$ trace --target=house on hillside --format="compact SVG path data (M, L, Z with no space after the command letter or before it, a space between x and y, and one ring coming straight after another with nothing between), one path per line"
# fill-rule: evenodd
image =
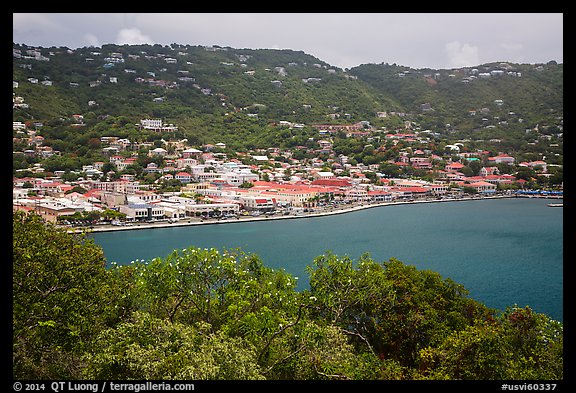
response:
M312 174L311 174L314 180L320 180L333 179L336 177L334 173L330 172L322 171L312 171Z
M148 155L150 157L156 157L154 156L164 157L168 152L164 149L159 147L151 150L149 150Z
M492 163L498 164L500 163L504 163L509 165L513 165L515 161L514 157L509 156L505 154L500 154L494 157L489 157L488 160Z
M497 166L491 166L487 167L482 167L479 172L479 176L485 177L489 175L496 175L500 174L499 170Z
M191 182L193 177L192 174L191 174L187 172L178 172L173 179L181 181L184 184L189 183Z
M454 163L450 163L445 166L445 170L451 172L457 172L461 170L465 165L462 164L458 162L452 162Z

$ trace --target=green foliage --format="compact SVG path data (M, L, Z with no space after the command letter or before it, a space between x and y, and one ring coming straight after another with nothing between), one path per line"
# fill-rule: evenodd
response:
M499 379L538 380L542 379L559 380L563 379L563 372L561 362L550 362L550 358L561 359L563 343L561 324L541 314L535 314L529 307L523 308L514 307L509 309L495 320L479 321L461 331L451 333L438 348L425 348L420 351L420 368L427 377L433 379Z
M110 303L105 297L108 284L106 279L105 262L102 250L91 241L78 235L70 235L49 225L45 225L40 217L15 212L13 222L13 341L14 375L24 379L63 379L78 376L78 357L85 343L90 341L102 326Z
M297 292L295 279L284 271L267 268L258 257L241 251L191 248L174 251L166 257L119 266L113 263L107 267L101 250L82 235L70 234L45 223L38 216L15 212L13 224L13 376L17 379L188 379L347 380L370 379L500 379L553 380L563 378L563 325L527 308L512 307L499 314L469 297L464 287L431 271L420 271L395 259L379 263L366 254L356 261L329 253L317 257L309 267L310 289Z
M470 130L480 125L480 118L469 124L470 116L468 111L484 108L490 109L490 116L502 116L511 109L532 124L544 120L552 124L553 117L562 112L563 100L563 65L547 65L544 70L538 70L533 66L525 64L515 64L511 65L515 75L504 75L487 79L478 79L462 84L463 79L470 70L466 69L456 70L415 70L395 65L381 64L363 64L349 71L383 94L395 97L406 112L421 113L420 104L430 103L433 111L420 116L424 123L423 127L436 128L448 123L458 128ZM478 65L477 69L499 69L499 64ZM432 83L428 82L423 76L438 74ZM500 108L493 104L495 99L503 99L504 105ZM538 108L548 107L548 114L541 112ZM408 70L404 77L398 76ZM533 93L539 90L538 85L542 90L537 94ZM517 76L516 72L521 72L521 77ZM440 123L433 125L440 118Z
M102 331L95 341L92 350L84 356L88 366L84 371L84 377L88 379L113 380L122 379L154 380L249 379L264 379L257 364L255 350L241 338L230 337L222 332L212 333L210 326L204 322L193 324L172 323L165 319L158 319L147 313L135 312L130 319L119 324L115 328Z
M449 331L461 329L477 317L489 314L488 309L466 297L467 291L461 286L448 279L443 281L437 273L429 271L418 271L413 267L404 265L395 259L379 264L365 255L361 257L356 269L350 259L346 257L341 259L333 255L329 254L317 258L314 262L317 270L310 269L310 291L320 304L321 315L344 329L359 347L363 347L381 358L392 359L405 366L414 367L418 352L422 347L440 342Z
M46 145L62 152L82 156L98 150L96 144L88 144L89 139L112 134L131 140L154 138L135 126L143 118L159 118L180 128L172 138L187 138L192 145L223 142L235 149L267 148L295 143L298 135L287 135L286 130L272 126L282 120L303 124L369 122L377 127L402 128L405 120L417 122L422 130L428 129L446 134L446 123L461 138L482 139L501 138L505 146L517 151L526 148L525 128L540 125L543 132L558 132L557 118L563 116L563 64L547 64L541 71L531 64L510 64L514 71L521 73L521 77L508 75L462 83L471 70L416 70L389 64L365 64L343 71L303 52L288 50L222 48L212 51L200 46L170 47L143 45L105 45L101 48L85 47L68 54L60 48L51 48L50 61L44 62L13 58L13 80L20 83L15 93L25 98L29 108L14 108L13 120L45 121L41 130ZM125 62L106 69L107 58L113 52L122 54ZM30 77L54 82L51 87L27 82ZM77 127L71 119L74 114L84 114L84 126ZM489 109L489 114L470 117L469 110ZM383 111L408 114L379 118L375 113ZM499 69L498 63L478 65L478 69ZM486 129L482 117L499 126L494 129ZM428 102L433 110L422 112L421 105ZM166 64L165 57L177 58L177 64ZM15 44L14 48L25 51L28 46ZM503 100L503 106L493 104L496 99ZM440 74L431 84L430 75ZM368 163L383 161L368 157ZM273 85L272 80L281 82L280 86ZM184 76L192 80L180 80ZM47 55L45 47L40 50Z

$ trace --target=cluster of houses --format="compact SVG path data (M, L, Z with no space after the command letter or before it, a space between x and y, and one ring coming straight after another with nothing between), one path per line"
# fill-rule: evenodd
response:
M13 183L13 210L34 211L48 221L56 221L58 216L69 215L79 212L101 211L112 209L125 214L129 221L138 221L233 215L281 211L295 211L327 204L359 202L366 203L425 198L439 198L461 192L465 187L479 194L494 194L499 184L521 184L525 181L508 174L499 174L497 163L514 164L514 157L501 154L487 159L492 165L483 167L477 176L465 176L461 171L465 165L459 161L445 163L443 169L436 168L437 178L432 183L424 180L380 177L376 183L365 175L366 171L377 171L378 165L350 165L344 156L339 157L332 170L328 170L321 159L313 159L305 163L291 157L291 152L273 148L251 155L244 165L240 159L228 159L222 143L202 146L202 150L188 146L186 141L164 141L164 148L149 146L148 155L162 160L155 160L143 168L143 172L157 174L155 184L144 184L132 173L121 173L136 161L136 157L124 153L134 148L129 140L111 136L101 138L102 148L115 171L102 172L105 162L97 162L83 167L80 178L73 182L62 181L62 171L56 171L52 178L26 177L15 177ZM418 168L431 168L431 161L438 157L417 149L409 153L402 153L393 163L399 166L408 165ZM180 192L158 193L155 186L168 180L179 180ZM385 137L399 139L419 138L417 134L402 134L396 133ZM546 163L541 161L520 164L546 171ZM332 147L327 137L318 141L319 149L330 151ZM164 127L163 123L148 120L142 121L142 127ZM489 152L462 153L462 159L474 159ZM33 133L28 136L30 142L40 149L42 141ZM76 186L87 192L71 192ZM358 127L350 127L347 132L358 132ZM350 175L342 176L342 170L347 170ZM280 156L291 159L274 160ZM112 176L116 171L120 176Z
M58 216L71 215L77 212L113 209L126 214L128 220L179 219L190 217L203 217L237 214L242 211L263 213L275 211L279 209L301 209L329 203L346 202L384 202L445 195L450 191L447 184L429 183L422 181L398 179L386 179L386 185L377 186L362 182L357 179L342 179L333 177L303 182L280 182L254 181L249 189L230 185L224 181L192 182L183 186L180 193L171 193L159 194L142 187L138 181L123 180L108 182L86 180L78 182L82 187L90 188L86 193L70 192L75 186L56 180L47 180L39 178L15 178L13 190L13 210L34 211L48 221L55 222ZM496 186L494 181L477 180L467 185L482 193L495 192Z
M227 158L224 144L204 145L199 149L189 146L186 139L178 141L162 141L162 148L150 142L137 142L114 136L101 137L100 142L107 161L99 161L83 167L78 180L69 183L63 180L64 171L55 171L51 177L15 177L13 184L13 210L36 211L48 221L56 221L58 217L76 213L113 209L125 214L129 220L180 219L188 217L234 215L244 212L272 212L285 209L303 209L331 203L364 202L368 203L442 196L460 192L465 188L481 194L493 194L501 183L523 185L524 181L498 171L498 164L516 165L514 157L504 154L488 157L489 152L461 152L462 142L446 146L452 156L460 156L459 161L447 161L422 147L428 143L431 131L412 132L409 122L403 131L374 133L368 121L351 124L315 124L311 126L318 131L317 148L313 150L315 158L297 161L292 152L272 147L246 155L245 160ZM391 162L400 167L405 166L436 172L436 181L380 177L379 165L349 164L349 157L342 155L335 157L331 138L336 133L351 138L360 138L382 150L384 140L422 148L403 150ZM152 56L145 52L138 54L104 53L94 50L84 59L88 63L97 63L96 59L103 58L105 69L122 68L124 73L133 75L136 71L125 67L125 60L141 58L160 60L160 64L180 64L184 67L178 70L178 82L196 82L185 68L192 63L178 59L187 52L179 51L172 57L161 54ZM14 142L28 147L18 153L43 159L60 153L45 144L40 131L42 123L25 124L16 120L13 124ZM155 159L143 168L144 174L154 174L155 184L144 183L133 173L125 171L137 162L136 152L146 148L150 157ZM34 61L49 61L59 52L49 52L47 57L34 47L26 50L13 49L13 58ZM163 133L177 131L178 127L158 119L142 119L139 125L141 129ZM481 160L487 164L476 176L466 176L461 171L467 160ZM170 87L178 86L176 82L167 82L156 78L156 72L148 71L145 78L137 77L135 82ZM158 184L177 180L181 186L180 192L160 194L154 190ZM493 70L489 75L474 68L466 80L499 76L505 71ZM543 160L517 164L538 169L542 173L546 173L547 165ZM29 107L23 97L13 94L13 105L16 110ZM28 83L51 86L50 77L41 81L29 77ZM301 128L305 125L279 121L280 127ZM378 117L397 116L404 117L405 113L377 112ZM84 126L82 115L73 115L73 125ZM26 170L38 173L44 172L39 162ZM283 66L273 70L283 77L289 72ZM237 55L241 67L245 65L248 55ZM425 75L431 82L439 79L441 74ZM367 172L377 173L378 182L366 176ZM211 90L194 84L204 94L212 94ZM90 87L95 87L107 80L90 81ZM305 78L304 83L316 83L320 78ZM109 76L109 83L118 83L118 77ZM423 104L422 111L432 110L429 104ZM329 116L335 120L342 115L335 113ZM500 64L508 73L517 72ZM19 64L26 69L31 69L31 64ZM86 192L72 192L77 186ZM206 47L207 51L226 49ZM253 75L255 70L247 70L246 75ZM18 88L18 81L13 81L13 88ZM501 105L503 100L495 100L495 105ZM231 66L235 63L220 63L224 66ZM97 105L96 101L89 101L89 105ZM407 72L398 76L408 77ZM72 87L79 85L70 81ZM327 67L313 64L317 68Z

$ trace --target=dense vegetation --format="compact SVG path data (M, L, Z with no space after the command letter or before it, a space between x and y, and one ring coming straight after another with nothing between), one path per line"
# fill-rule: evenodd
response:
M235 150L304 145L309 138L318 136L312 125L319 123L355 123L363 121L380 130L403 129L407 121L416 129L431 131L451 140L463 139L502 140L501 150L535 149L551 158L562 149L543 150L543 146L529 146L539 142L537 133L555 135L561 132L563 113L563 65L552 62L540 65L491 63L477 66L477 73L506 69L506 73L487 79L464 80L471 77L471 67L457 70L428 70L385 64L363 64L348 70L339 69L301 51L260 49L256 50L182 45L107 45L69 50L63 47L37 48L48 61L38 61L25 58L30 46L14 44L23 56L13 60L13 80L20 83L14 93L24 98L29 107L13 110L13 121L42 122L42 132L50 136L44 144L81 157L93 152L86 145L90 139L114 134L135 141L186 137L191 145L223 142ZM178 126L178 132L165 135L141 133L136 124L143 118L156 118ZM281 120L306 125L303 129L288 129L276 126ZM84 115L83 126L79 128L70 117L75 114ZM123 63L110 63L110 59L121 59ZM38 83L30 83L27 78L37 78ZM378 112L387 112L387 117L378 116ZM536 127L539 133L525 132ZM46 81L53 82L49 87L41 84ZM78 152L78 145L87 148Z
M67 233L43 222L37 215L18 212L13 215L13 378L18 379L193 379L305 380L320 379L352 380L481 379L558 380L563 379L563 324L525 307L512 306L502 312L497 312L470 298L464 287L431 271L422 271L394 259L378 263L367 254L355 261L329 253L317 257L308 268L310 288L301 292L295 291L295 279L284 271L270 269L255 255L247 255L240 250L188 249L176 250L166 257L119 266L107 264L101 249L84 235Z

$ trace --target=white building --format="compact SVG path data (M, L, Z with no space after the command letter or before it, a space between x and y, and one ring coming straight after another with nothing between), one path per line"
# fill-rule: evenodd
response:
M233 186L239 186L245 183L253 183L259 180L259 175L251 172L239 171L241 172L226 172L220 175L224 179L229 184Z
M127 203L130 204L142 204L160 201L161 200L161 196L160 195L153 192L147 191L145 192L140 192L133 194L129 195L127 198Z
M246 195L239 198L240 203L243 205L245 210L252 211L262 211L262 212L275 210L276 206L276 201L274 198L266 196L252 196Z
M424 189L425 188L429 189L431 193L435 195L439 195L446 194L448 191L448 186L444 183L431 183L433 184L424 185Z
M140 185L138 181L131 182L129 181L117 181L111 182L93 181L90 183L91 189L101 190L109 192L115 192L125 194L133 194L140 190Z
M192 217L197 216L218 215L235 214L239 213L240 209L239 205L235 203L215 203L211 204L189 204L185 206L186 216Z
M159 147L151 150L149 150L148 155L149 157L158 156L163 157L167 154L167 150Z
M140 121L140 127L144 129L151 130L158 132L168 132L177 131L178 128L170 124L168 126L164 125L161 119L144 119Z
M325 179L333 179L336 177L334 173L333 172L319 171L317 172L312 173L312 177L316 180Z
M13 123L13 131L23 130L26 129L26 125L24 123L15 121Z
M358 187L359 188L352 188L345 191L345 200L362 201L368 200L368 193L366 189Z
M151 204L142 203L140 204L133 204L121 205L119 208L120 212L126 214L128 220L134 221L135 220L145 220L160 219L164 218L165 212L163 206L158 206Z

